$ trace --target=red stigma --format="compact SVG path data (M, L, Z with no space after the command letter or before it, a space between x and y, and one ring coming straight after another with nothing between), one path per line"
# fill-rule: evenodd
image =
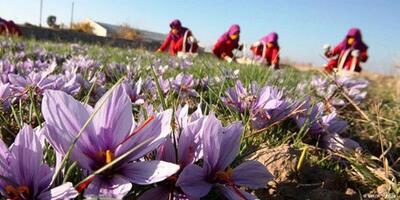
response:
M120 143L120 145L124 143L130 139L140 131L144 128L151 122L153 121L155 117L154 116L150 116L148 119L137 128L133 130L131 134L124 140Z

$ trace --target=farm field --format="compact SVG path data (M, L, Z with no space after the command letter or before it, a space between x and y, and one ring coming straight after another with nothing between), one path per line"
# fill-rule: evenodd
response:
M0 37L0 138L0 183L3 197L14 199L47 199L56 195L80 199L86 198L145 199L224 199L313 199L398 199L400 194L400 149L400 98L396 90L397 76L372 77L366 76L352 78L329 75L317 70L300 70L284 64L280 70L273 70L264 66L227 63L208 55L185 59L173 58L163 54L136 49L125 49L106 46L48 42L25 39Z

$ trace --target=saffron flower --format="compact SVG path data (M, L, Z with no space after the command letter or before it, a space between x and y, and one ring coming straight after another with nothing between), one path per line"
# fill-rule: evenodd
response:
M180 168L180 171L168 178L156 187L149 190L139 197L140 200L163 199L169 199L170 196L174 196L174 199L192 199L192 198L183 193L181 189L175 185L181 171L188 165L196 162L203 157L203 147L202 142L204 122L205 117L202 117L201 111L197 110L191 116L179 114L176 117L181 119L178 121L185 121L182 129L177 134L176 145L177 149L175 149L174 142L172 137L168 137L166 141L157 149L157 154L156 158L165 161L179 164ZM182 108L180 113L187 112L187 104Z
M227 127L223 127L220 121L212 113L204 120L203 141L203 163L202 167L195 164L190 164L183 169L177 181L176 185L180 187L184 193L194 198L200 198L206 196L213 187L217 187L228 199L256 199L256 197L238 187L243 186L253 189L262 188L266 187L267 182L273 177L267 170L265 166L256 161L246 161L233 169L229 167L236 157L240 148L240 139L243 128L240 122L236 122Z
M228 88L225 92L226 97L221 98L224 103L229 107L234 110L238 111L239 113L243 113L250 108L255 98L254 95L249 94L246 89L243 85L240 80L237 80L234 88Z
M349 138L343 137L343 133L347 130L347 122L339 118L335 112L324 114L325 105L321 102L311 106L311 104L308 100L305 105L304 103L305 112L301 113L295 117L295 121L298 127L300 128L304 126L308 129L308 133L314 140L320 140L321 146L329 150L336 151L349 151L354 150L361 149L360 145L355 141Z
M283 91L273 87L269 86L264 86L266 87L261 88L259 93L251 109L252 123L253 128L257 129L261 129L266 127L274 123L285 119L295 108L294 104L284 97Z
M196 86L196 82L193 76L194 75L179 73L172 82L171 86L174 91L178 94L180 94L192 96L196 97L200 95L195 91L194 87Z
M152 77L148 76L145 80L143 84L143 87L147 94L148 93L152 98L152 99L156 99L158 94L157 89L156 83L157 82L153 81ZM158 78L160 87L163 94L163 95L167 95L170 89L170 81L168 80L163 79L160 75Z
M50 189L51 180L54 174L54 169L50 168L47 164L43 163L43 148L38 137L29 125L24 125L16 137L14 142L8 149L4 143L0 139L0 191L2 196L7 199L20 200L59 200L72 199L78 196L78 192L73 187L72 183L68 182L56 187Z
M167 110L155 116L151 116L148 120L140 125L134 123L132 112L132 104L130 99L121 85L118 85L113 91L109 91L97 102L95 109L78 101L63 92L50 90L46 91L42 103L42 112L47 125L46 138L55 150L64 156L68 149L79 132L92 114L97 110L98 111L88 125L77 142L71 154L70 159L78 162L81 167L90 173L106 165L136 146L143 144L130 155L107 170L94 178L85 191L84 197L117 198L119 199L126 195L132 188L132 183L146 185L161 181L170 176L178 171L179 166L168 162L154 160L141 162L139 159L158 147L171 132L171 122L172 110Z
M144 95L141 93L142 89L142 84L143 86L142 80L140 77L139 80L134 84L132 84L127 81L122 84L126 92L130 98L133 104L138 105L140 105L144 103Z
M38 94L42 94L46 89L52 89L56 80L55 77L48 78L47 76L40 73L32 72L26 76L15 74L9 74L8 77L9 81L11 84L11 88L13 89L14 93L15 96L25 98L27 97L28 89L31 88Z

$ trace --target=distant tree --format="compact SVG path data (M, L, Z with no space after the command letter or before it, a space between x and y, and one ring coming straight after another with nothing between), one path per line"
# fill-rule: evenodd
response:
M116 32L116 34L112 36L116 38L120 38L130 40L134 40L139 38L139 33L133 28L127 24L124 24L120 26Z
M92 27L90 23L86 22L81 22L77 23L73 23L71 29L79 32L85 32L83 33L93 34L94 28L95 27Z
M47 23L50 28L59 29L59 25L56 24L56 18L57 20L56 16L52 15L50 15L49 17L48 15L47 22Z

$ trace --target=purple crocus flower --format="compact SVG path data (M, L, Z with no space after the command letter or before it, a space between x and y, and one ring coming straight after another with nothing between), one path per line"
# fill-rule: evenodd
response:
M342 137L342 135L346 130L347 126L347 122L339 118L335 112L324 115L324 104L320 102L313 106L312 107L309 101L304 104L305 112L300 114L295 117L295 121L298 127L300 128L304 126L308 127L308 133L312 138L321 142L322 147L330 150L337 151L344 151L360 149L360 145L355 141L351 139Z
M196 110L191 114L189 116L189 107L187 104L183 106L183 107L179 105L175 113L176 121L178 130L181 130L186 127L189 122L192 122L203 117L203 115L200 104L198 105Z
M120 156L139 144L145 144L122 161L117 163L110 169L93 179L86 190L84 196L89 197L122 198L131 190L132 186L131 182L142 185L150 184L161 181L170 176L178 171L179 166L174 164L162 161L149 161L139 162L139 159L159 146L171 132L171 124L172 110L167 110L155 116L151 116L147 121L138 126L134 123L132 113L132 104L130 99L121 85L118 85L114 91L109 91L99 100L94 109L93 108L78 101L63 92L50 90L46 91L42 103L42 112L47 125L46 138L56 151L64 156L78 133L94 111L98 109L98 113L94 117L88 125L76 144L70 158L71 160L78 161L79 165L90 173L113 161L116 158Z
M32 72L25 76L24 76L16 74L9 74L8 77L10 83L15 95L18 96L26 97L29 88L33 88L34 90L37 94L41 94L47 89L52 89L53 86L56 79L54 76L48 77L40 73Z
M180 187L184 193L195 198L200 198L206 196L214 185L229 199L256 199L256 197L239 188L239 186L245 186L252 189L262 188L266 187L267 182L273 177L267 170L265 166L256 161L247 161L232 169L229 166L235 159L239 151L241 134L243 129L240 122L236 122L227 127L223 127L220 121L211 113L204 121L203 149L204 159L202 167L194 164L190 164L184 168L177 181L176 185Z
M78 192L74 189L73 184L68 182L54 188L49 188L54 173L54 169L50 168L47 164L43 163L43 149L38 137L33 132L32 128L28 125L24 125L16 137L14 143L7 149L6 145L0 140L0 191L3 197L7 199L24 200L59 200L72 199L78 196Z
M178 133L176 133L177 135L176 143L177 149L175 149L173 139L172 137L168 137L166 141L157 149L157 159L179 164L180 170L175 174L167 179L162 183L158 184L158 187L148 190L138 199L143 200L149 200L153 199L168 200L171 195L174 196L174 199L193 199L182 192L180 188L175 186L176 181L179 177L180 172L187 166L194 163L203 157L203 149L202 142L204 122L205 117L197 118L201 116L196 112L189 117L187 115L180 119L184 120L188 120L184 126L183 130Z
M145 80L143 84L143 89L154 99L156 99L158 94L157 89L156 83L157 82L153 81L152 77L148 76ZM170 89L170 81L168 80L163 79L160 75L158 78L161 90L164 96L167 95Z
M210 76L208 76L201 78L199 81L199 85L202 90L207 90L209 88L210 84Z
M197 97L199 94L194 90L195 84L196 86L195 79L192 77L194 76L181 73L179 74L178 74L172 82L172 88L176 93L180 94L193 96Z
M142 88L142 80L140 77L139 79L135 84L131 84L127 81L122 84L122 85L126 91L126 92L130 98L133 104L138 105L140 105L144 103L144 96L141 92Z
M164 75L165 72L169 69L169 65L161 65L161 62L158 66L154 66L155 71L158 76L160 76Z
M161 77L158 78L160 86L160 87L164 95L165 95L169 92L171 87L170 84L170 80L164 79Z
M279 90L276 88L270 86L266 86L261 88L259 93L251 109L252 123L253 128L260 129L264 128L274 123L284 119L293 111L295 107L294 104L290 103L288 99L283 96L283 91Z
M93 70L95 71L100 65L101 64L97 61L93 59L91 59L85 56L79 55L80 56L75 56L67 60L63 63L63 67L65 70L69 70L73 71L75 70L80 71Z
M170 65L177 69L182 70L186 70L192 66L193 66L193 62L191 58L189 57L183 58L175 57L171 57L169 61Z
M71 73L67 71L66 70L65 75L60 75L55 82L54 85L53 89L58 90L60 90L72 95L74 95L78 94L81 88L81 86L79 82L80 81L79 78L76 73Z
M354 103L358 104L362 102L366 97L367 93L366 91L362 91L364 90L368 87L369 83L369 81L362 79L353 79L349 77L343 76L345 77L339 77L335 80L338 84L339 85L346 88L348 92L347 95L352 99Z
M336 77L335 81L329 81L328 79L316 76L311 79L311 88L315 91L316 95L328 102L331 106L335 106L331 108L345 107L344 106L348 105L340 96L338 92L341 92L339 86L347 90L347 95L352 99L354 103L358 104L362 102L365 98L368 92L362 91L368 86L369 82L365 80L361 79L354 79L350 77L346 76L342 76Z
M8 78L8 74L13 73L15 73L15 65L12 64L9 59L5 58L1 59L0 60L0 76L1 82L5 83L9 82Z
M247 92L246 88L244 88L240 80L237 80L234 88L228 88L225 93L226 97L221 98L224 103L231 108L239 112L239 113L243 113L250 108L253 102L255 97Z

